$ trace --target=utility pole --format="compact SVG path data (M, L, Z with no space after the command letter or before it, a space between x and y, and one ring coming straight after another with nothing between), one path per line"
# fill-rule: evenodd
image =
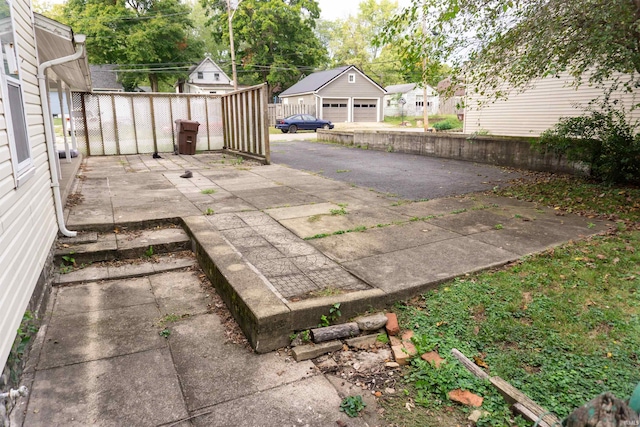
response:
M232 75L234 90L238 90L237 80L237 76L235 56L234 41L232 23L231 3L229 2L232 0L227 0L228 23L229 29L230 46L232 67Z
M427 57L426 50L423 54L423 68L422 73L423 83L423 114L424 132L427 132L429 128L428 106L427 73ZM423 0L422 20L423 40L426 36L426 0Z

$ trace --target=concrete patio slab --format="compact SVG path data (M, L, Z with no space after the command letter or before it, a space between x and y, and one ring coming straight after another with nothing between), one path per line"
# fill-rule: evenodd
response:
M118 355L134 353L164 347L163 338L159 336L158 329L154 324L162 317L155 303L146 304L96 311L91 311L61 316L57 316L55 306L48 332L48 337L43 346L42 354L38 366L38 370L95 360Z
M325 377L313 377L305 380L273 388L258 394L215 406L206 410L207 414L197 417L193 421L194 426L202 427L255 426L297 426L320 427L339 425L345 425L357 427L370 425L360 418L349 418L345 413L332 410L340 405L341 399L335 389Z
M312 362L297 363L275 352L259 356L241 347L233 345L224 345L225 330L216 315L199 315L185 320L172 327L172 333L169 339L177 372L185 391L185 399L188 409L192 411L270 389L318 374Z
M24 426L76 426L81 427L89 425L154 426L185 418L188 414L181 396L180 386L168 348L159 348L111 358L85 362L51 369L40 370L36 373Z
M352 209L348 205L344 208L347 214L332 214L330 211L323 215L317 215L312 217L281 220L280 223L295 233L302 238L312 237L318 234L330 234L337 231L354 229L360 227L375 227L379 225L391 224L395 222L404 222L409 221L410 217L395 212L384 207L375 207L356 209Z
M325 215L333 209L339 209L339 205L332 203L316 203L318 204L268 209L264 211L271 216L271 217L279 221L286 219L314 216L315 215Z
M400 300L432 288L444 280L453 278L462 274L501 265L518 258L517 254L474 240L468 237L460 237L411 248L344 263L344 266L367 283L385 292L396 300Z
M93 281L82 286L61 287L57 292L57 302L52 316L63 316L71 314L84 313L154 303L155 299L148 278L130 278L126 280L120 280L97 283Z
M194 272L170 272L159 275L153 275L148 277L159 308L161 315L174 314L178 316L200 314L205 313L209 310L210 298L208 294L202 289L199 279Z
M460 237L460 234L421 221L416 222L408 222L383 228L374 228L361 233L353 233L330 236L318 239L308 241L321 252L329 256L334 260L341 263L411 248L427 244Z

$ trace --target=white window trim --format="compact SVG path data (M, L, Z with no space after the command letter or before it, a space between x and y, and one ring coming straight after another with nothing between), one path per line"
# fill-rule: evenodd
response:
M355 83L356 81L356 74L354 73L349 73L348 76L348 83Z
M298 104L300 105L304 104L304 98L298 98Z
M33 162L29 133L28 123L26 115L27 111L25 104L25 100L23 86L21 78L22 74L20 67L19 52L15 27L14 13L13 6L10 0L6 0L9 7L11 17L12 31L14 42L14 53L16 56L16 65L18 69L18 79L6 75L4 69L4 64L0 62L0 82L7 135L9 143L15 188L19 188L35 174L35 168ZM18 153L13 125L12 110L10 103L8 89L8 84L13 84L19 88L21 101L21 107L24 114L27 149L27 158L18 164Z

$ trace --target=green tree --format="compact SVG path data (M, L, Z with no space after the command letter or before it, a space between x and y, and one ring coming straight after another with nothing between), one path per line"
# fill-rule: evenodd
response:
M130 89L147 80L153 91L157 91L161 83L169 84L185 73L189 65L203 57L203 44L193 36L193 24L189 17L191 8L178 0L69 0L64 7L62 16L56 18L69 25L78 33L87 34L87 50L90 62L96 64L112 63L121 65L122 69L131 70L123 74L122 82L126 88Z
M497 0L480 2L473 0L413 0L412 5L393 18L383 30L381 40L388 41L400 36L410 41L407 57L410 62L426 57L430 60L447 61L453 64L455 77L464 76L465 82L480 94L498 97L509 95L504 88L525 89L532 80L567 72L573 76L576 85L588 82L614 89L624 86L630 89L635 86L640 70L640 0L587 0L579 2L560 0Z
M285 89L299 80L301 76L310 72L325 61L326 51L314 30L320 11L316 0L242 0L233 12L232 19L236 57L240 67L238 80L243 83L251 83L268 82L270 95ZM229 43L227 5L217 0L202 0L211 18L210 23L219 37L219 41Z

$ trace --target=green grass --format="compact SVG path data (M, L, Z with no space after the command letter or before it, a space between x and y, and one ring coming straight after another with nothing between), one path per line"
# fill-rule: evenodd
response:
M462 129L463 123L457 119L457 116L452 114L453 115L429 115L429 121L430 127L433 127L435 123L446 121L450 122L452 125L452 129ZM400 116L387 116L384 118L384 122L390 125L396 126L400 126L402 121ZM422 121L424 117L420 116L413 116L409 117L405 116L404 118L405 122L409 122L413 128L417 126L417 121Z
M595 183L588 180L574 177L558 177L550 176L531 182L525 182L499 190L497 194L509 197L514 197L524 200L537 202L546 205L559 208L568 212L578 212L589 217L602 216L612 219L619 218L625 220L640 221L640 189L627 187L610 187Z
M503 378L544 407L562 418L600 393L609 391L622 398L627 398L640 380L640 224L637 189L606 187L575 178L548 178L502 190L505 195L517 196L581 214L627 220L617 233L597 236L585 241L573 242L538 255L528 257L503 269L475 274L444 283L438 289L395 306L402 327L414 330L414 341L419 353L435 350L448 361L438 370L417 357L413 360L405 378L409 395L418 405L437 413L444 413L451 406L460 414L469 410L448 401L447 392L456 388L465 388L486 397L482 409L491 412L477 424L497 426L515 425L509 419L508 407L492 387L468 374L450 354L451 348L457 348L470 358L479 357L489 366L489 373ZM398 416L390 405L387 420Z

